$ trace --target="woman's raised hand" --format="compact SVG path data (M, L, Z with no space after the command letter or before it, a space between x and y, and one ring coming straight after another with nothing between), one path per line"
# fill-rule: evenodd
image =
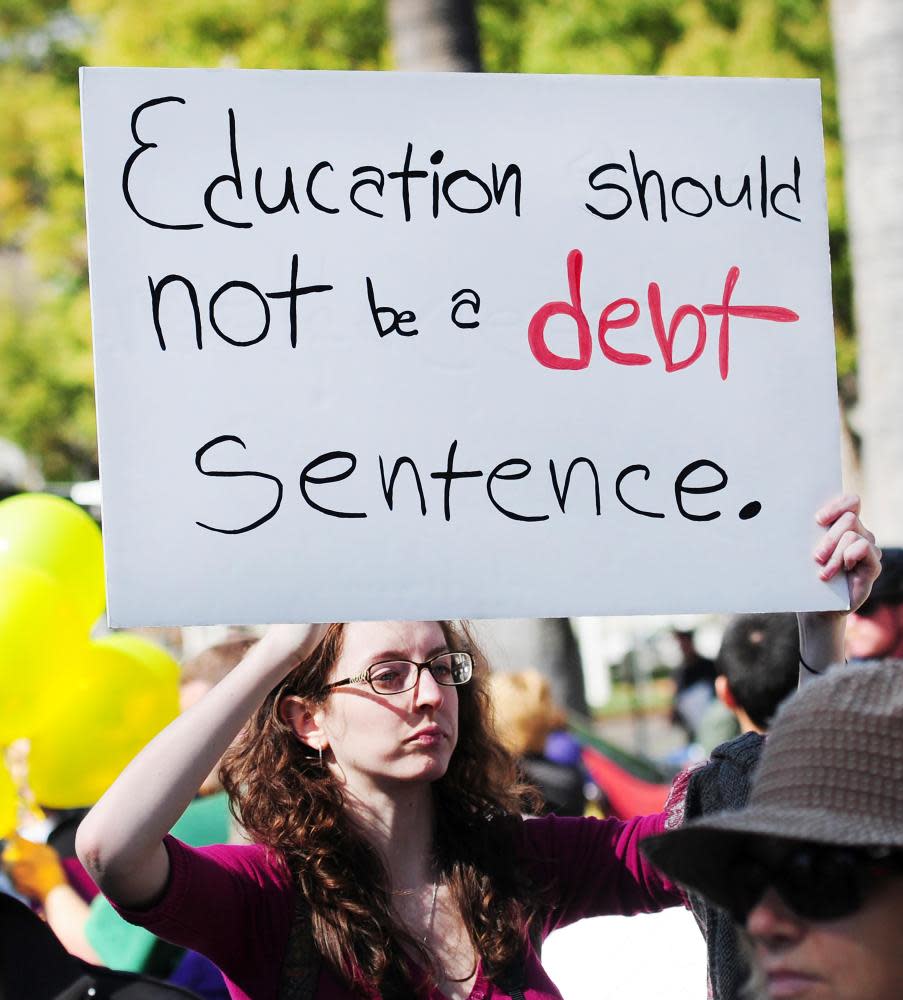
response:
M815 550L815 559L821 566L819 577L827 582L842 570L846 571L851 611L859 608L868 596L881 568L881 551L875 544L875 535L865 527L860 519L860 498L855 495L845 495L833 499L822 507L816 514L816 522L827 530Z
M258 655L271 662L279 662L287 665L286 672L310 655L322 640L328 626L324 624L276 624L270 626L257 644Z
M268 694L322 640L326 625L279 625L270 628L233 670L208 693L161 732L132 761L85 818L77 834L78 855L103 892L124 906L143 906L161 894L169 878L169 859L162 841L246 721Z

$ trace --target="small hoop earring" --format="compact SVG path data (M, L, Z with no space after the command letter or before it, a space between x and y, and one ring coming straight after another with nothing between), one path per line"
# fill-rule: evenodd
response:
M319 748L319 762L321 769L323 766L323 749L322 744Z

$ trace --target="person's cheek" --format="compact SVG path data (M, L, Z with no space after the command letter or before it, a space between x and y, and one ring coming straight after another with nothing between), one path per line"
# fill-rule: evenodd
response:
M450 735L452 745L456 744L458 729L458 718L460 706L457 691L453 688L449 688L442 709L442 715L445 727Z
M846 640L847 656L858 659L866 659L883 655L889 650L893 643L895 634L890 622L885 620L884 609L879 609L872 617L860 616L854 613L850 614L847 629Z

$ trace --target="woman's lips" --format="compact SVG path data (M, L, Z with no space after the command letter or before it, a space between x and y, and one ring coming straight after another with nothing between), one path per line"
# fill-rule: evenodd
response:
M817 982L817 978L804 973L788 970L775 969L767 973L768 990L770 1000L788 1000L805 997Z
M444 738L444 733L438 726L429 726L417 731L405 740L405 743L412 744L425 747L438 745Z

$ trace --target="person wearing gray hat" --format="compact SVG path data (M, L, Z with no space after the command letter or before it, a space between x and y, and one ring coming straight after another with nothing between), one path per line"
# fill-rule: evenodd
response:
M765 998L787 1000L897 1000L903 997L903 660L890 660L851 667L837 667L790 698L777 713L745 808L713 815L644 841L641 849L670 878L703 895L746 927Z

